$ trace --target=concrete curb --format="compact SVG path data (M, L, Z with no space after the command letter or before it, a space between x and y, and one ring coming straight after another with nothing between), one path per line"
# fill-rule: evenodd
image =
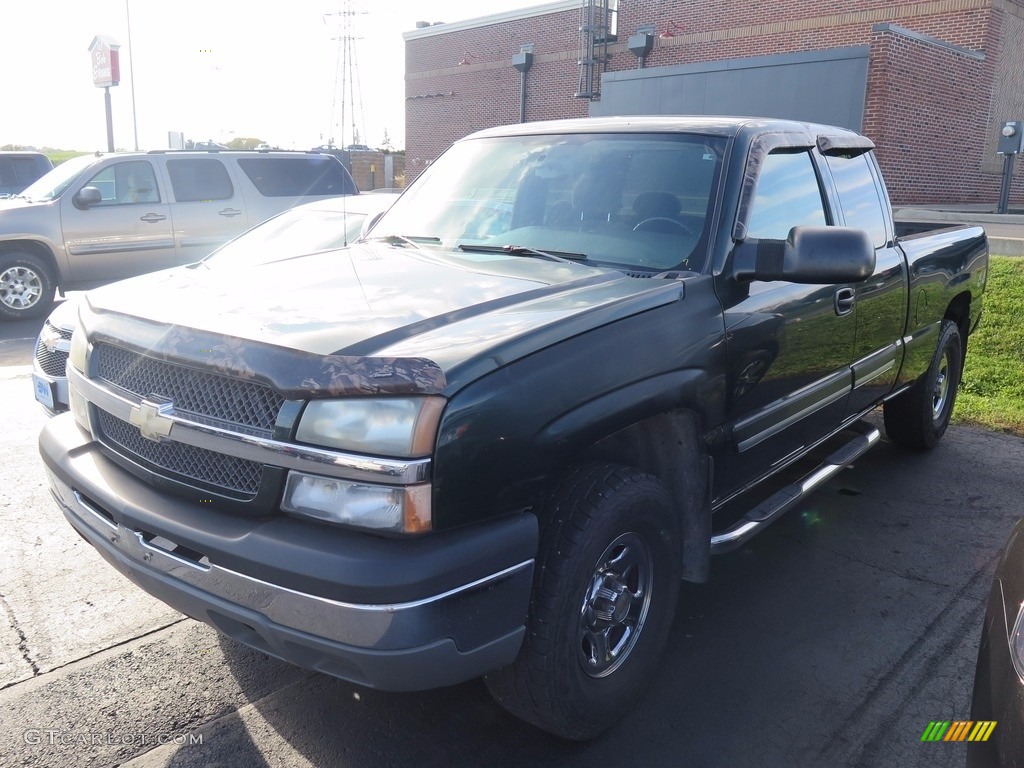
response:
M935 222L963 223L984 225L989 224L1024 225L1024 215L1016 214L998 214L988 211L952 210L943 210L913 207L894 208L893 215L896 220Z
M924 206L905 206L893 209L893 215L896 221L909 222L921 222L947 226L970 225L979 225L985 228L988 233L990 253L994 255L1017 257L1024 257L1024 216L1018 213L1008 214L993 214L991 207L958 206L954 209L948 208L937 209Z
M1016 257L1024 257L1024 239L1014 238L992 237L989 240L990 253L994 255Z

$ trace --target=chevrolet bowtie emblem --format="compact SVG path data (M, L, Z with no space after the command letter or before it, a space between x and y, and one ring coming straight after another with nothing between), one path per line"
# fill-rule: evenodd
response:
M59 352L68 353L70 350L70 341L64 339L58 330L49 326L45 326L41 333L40 339L49 353Z
M173 412L173 402L158 402L144 398L139 405L132 408L129 414L129 422L139 428L142 437L157 442L161 442L169 436L173 423L171 416Z

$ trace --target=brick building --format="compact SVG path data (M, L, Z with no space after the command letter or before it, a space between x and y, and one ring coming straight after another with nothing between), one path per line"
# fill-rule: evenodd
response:
M995 153L999 130L1005 120L1024 119L1024 0L777 0L774 4L730 0L560 0L529 8L466 21L425 26L406 33L406 174L409 181L455 139L481 128L527 120L615 114L694 113L788 117L834 123L860 130L874 140L894 203L996 203L1004 159ZM1024 172L1017 172L1011 202L1024 204ZM600 63L588 69L588 57Z

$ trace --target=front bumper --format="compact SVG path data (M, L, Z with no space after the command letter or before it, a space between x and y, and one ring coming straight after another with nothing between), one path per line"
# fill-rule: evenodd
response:
M144 590L178 610L207 623L243 643L281 659L363 685L388 690L418 690L464 682L513 661L523 638L537 539L536 519L527 515L505 518L485 525L413 539L390 540L282 516L251 518L216 511L215 505L195 504L159 492L107 459L68 414L49 421L39 439L53 494L69 522L107 561Z

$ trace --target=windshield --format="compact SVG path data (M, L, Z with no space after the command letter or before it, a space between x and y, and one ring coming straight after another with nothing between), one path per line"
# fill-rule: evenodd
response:
M84 155L62 162L23 191L21 196L31 200L48 201L59 197L72 183L82 171L102 158L95 155Z
M676 269L701 270L705 259L707 230L721 168L725 139L689 134L585 134L500 137L460 141L431 165L373 229L372 237L406 237L423 247L446 247L507 246L586 255L589 263L652 271Z

